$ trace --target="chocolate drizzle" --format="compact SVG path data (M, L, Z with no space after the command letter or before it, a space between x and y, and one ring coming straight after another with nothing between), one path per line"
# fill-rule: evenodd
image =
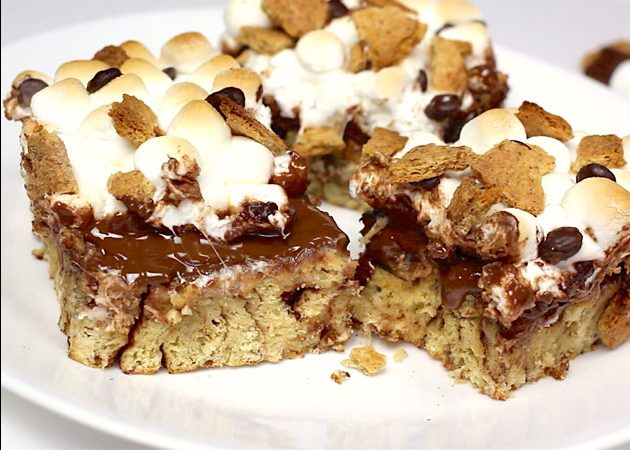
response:
M481 289L478 284L482 273L483 265L482 261L475 259L461 257L455 261L440 264L440 274L442 303L446 309L456 309L463 303L467 296L479 296L481 293Z
M77 263L90 273L117 270L129 280L142 283L168 283L179 280L192 280L201 275L211 275L225 268L261 262L291 266L323 249L335 249L344 251L348 243L348 237L339 230L331 217L320 211L303 199L289 201L290 205L296 212L295 219L286 237L252 235L244 237L240 242L231 244L208 241L196 230L181 230L175 233L169 230L153 228L133 214L118 215L107 220L92 222L83 229L85 241L91 244L92 251Z

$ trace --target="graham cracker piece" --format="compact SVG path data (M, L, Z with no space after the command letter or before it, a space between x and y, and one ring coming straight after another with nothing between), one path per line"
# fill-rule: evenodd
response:
M338 384L341 384L346 381L346 379L350 378L350 374L346 371L339 370L335 370L330 376L333 381Z
M607 305L598 321L597 326L599 336L603 344L612 349L617 347L630 338L630 285L620 291L618 295Z
M528 137L535 136L546 136L554 138L564 142L572 138L573 134L572 128L568 122L560 116L550 113L535 103L524 101L520 107L516 115L519 120L523 123Z
M342 361L344 367L357 369L366 375L374 375L384 370L386 363L386 356L378 352L373 347L367 346L362 347L356 347L351 350L350 358Z
M430 56L430 63L429 67L431 87L436 90L441 91L461 93L466 88L468 80L468 75L465 62L465 58L472 50L471 44L467 42L446 39L438 36L431 41Z
M356 42L350 49L349 67L349 71L353 73L357 73L367 69L368 65L367 57L365 49L364 44L360 42Z
M249 137L269 149L276 156L285 154L288 150L287 144L272 131L267 128L262 124L249 112L244 107L225 95L220 95L218 100L212 105L218 108L219 111L234 134Z
M332 127L319 127L315 128L308 128L299 136L294 146L296 152L305 157L319 156L340 151L345 148L345 143L339 131Z
M491 206L499 202L501 198L501 190L496 186L485 185L478 180L473 175L465 178L457 188L447 209L447 216L455 225L456 230L463 236L467 235L472 228L486 213Z
M158 128L158 120L156 114L141 100L134 96L123 94L123 98L122 102L116 102L112 103L109 114L113 121L114 127L120 136L127 139L136 145L140 145L149 139L165 134Z
M399 363L405 360L408 356L408 354L406 350L402 348L399 348L394 352L393 357L393 361L397 363Z
M268 16L272 23L282 28L291 37L298 38L311 31L323 28L328 21L329 13L328 3L324 0L262 0L262 6L263 10Z
M34 201L40 201L45 195L57 193L62 194L78 194L78 187L70 160L69 160L64 142L54 133L50 132L42 125L31 119L24 119L22 132L26 143L22 156L22 166L25 173L26 187L29 197Z
M573 172L576 172L584 166L591 163L596 163L611 168L617 168L622 167L627 163L624 158L623 143L621 139L615 135L595 135L583 137L577 149L576 159L572 166Z
M362 150L363 155L368 156L376 153L380 153L386 156L392 156L403 149L408 139L402 136L397 132L383 128L377 127L374 131L373 135L363 147Z
M241 28L236 40L239 44L246 46L258 53L272 55L280 51L288 48L292 48L295 44L294 40L284 32L280 30L261 27L246 26Z
M129 57L125 50L121 47L117 46L109 45L104 47L100 50L94 54L93 59L101 61L107 64L112 67L119 68Z
M540 161L540 154L536 151L532 151L532 147L517 141L504 140L485 153L482 158L474 162L471 166L473 171L482 182L489 186L496 186L501 190L501 200L509 206L519 208L536 215L543 211L545 203L544 191L541 184L545 163Z
M457 171L463 170L470 166L477 156L470 148L462 146L458 147L443 145L429 144L413 148L401 158L394 160L390 168L390 180L395 183L415 182L439 176L450 170Z
M129 172L118 172L111 175L107 182L107 188L110 194L125 204L129 210L133 211L143 218L149 217L153 211L154 205L152 198L155 192L155 187L144 175L140 170L134 170Z
M388 6L383 8L375 7L368 7L359 9L352 12L352 17L360 38L366 44L367 52L366 58L371 64L373 69L376 70L396 64L409 55L413 49L423 38L427 30L427 26L410 17L398 7Z

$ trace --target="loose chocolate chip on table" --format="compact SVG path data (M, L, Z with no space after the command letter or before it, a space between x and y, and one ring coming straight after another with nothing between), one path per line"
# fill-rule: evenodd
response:
M426 91L428 87L428 79L426 71L422 69L420 69L419 74L418 72L417 80L420 86L422 92L426 92Z
M110 68L97 72L94 76L88 83L86 88L89 93L93 93L97 91L106 85L111 81L116 78L122 75L121 71L116 68Z
M171 80L175 80L177 73L176 69L173 67L169 67L164 69L163 68L163 72L171 78Z
M34 94L47 87L48 85L47 83L41 80L32 78L28 78L21 83L18 88L19 93L17 98L20 106L25 107L29 107L31 102L32 97Z
M461 99L459 96L451 94L442 94L434 97L425 109L425 114L430 118L436 120L442 120L449 117L459 110L461 103Z
M616 178L614 174L606 167L596 163L592 163L582 167L578 172L576 176L576 182L580 183L579 182L587 178L596 177L607 178L611 180L616 182Z
M543 241L538 245L538 255L546 262L552 264L556 264L561 261L565 260L578 253L582 245L583 237L579 230L574 227L560 227L549 232Z
M412 182L411 184L416 187L420 187L424 189L431 189L439 185L440 183L440 176L435 176L437 177L434 177L423 180L416 182Z
M234 87L227 87L220 90L209 95L205 100L209 103L219 111L220 102L220 98L223 96L229 98L238 104L243 107L245 106L245 96L242 90L238 88Z
M349 11L347 7L339 0L331 0L328 2L329 8L329 12L330 20L338 18L347 15Z

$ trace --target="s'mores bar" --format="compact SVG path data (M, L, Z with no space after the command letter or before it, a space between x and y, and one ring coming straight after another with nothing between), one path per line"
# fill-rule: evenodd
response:
M620 40L591 52L585 55L581 63L584 74L598 81L607 85L612 89L630 98L630 41L626 40Z
M407 341L427 350L431 356L441 361L454 377L469 381L483 393L497 399L506 399L515 388L548 375L560 379L565 376L571 359L601 343L612 349L630 338L630 136L592 135L574 131L564 119L528 101L515 110L493 108L464 125L458 142L448 145L436 136L406 137L393 130L377 129L363 148L363 163L351 183L353 192L373 208L362 216L365 246L356 275L364 288L352 306L354 317L368 331L373 331L389 341Z
M33 231L42 241L61 308L60 327L68 337L69 357L89 366L106 368L118 358L123 372L149 374L165 366L169 372L189 371L202 367L237 366L300 356L309 351L340 350L352 331L347 295L355 291L354 267L347 250L348 239L327 214L317 209L304 195L307 183L305 161L269 129L271 113L263 103L260 76L242 66L231 56L220 54L200 33L183 33L166 42L158 58L137 40L105 47L90 59L63 63L52 78L32 70L18 75L4 104L7 118L22 121L22 171L34 218Z
M311 179L310 190L316 195L338 205L357 208L361 203L349 196L348 183L360 160L361 148L379 126L405 134L411 131L432 133L449 143L457 140L462 125L485 110L499 106L507 94L506 76L497 71L489 34L478 10L465 0L230 0L225 10L226 33L223 39L223 48L261 75L265 93L263 100L272 112L271 126L277 133L295 146L295 150L308 159Z

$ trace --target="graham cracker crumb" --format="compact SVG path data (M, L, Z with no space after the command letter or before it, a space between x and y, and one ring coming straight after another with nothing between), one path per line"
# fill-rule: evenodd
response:
M66 148L62 140L54 133L48 131L42 125L31 119L24 119L23 124L23 134L27 145L28 151L22 153L22 166L25 172L26 188L30 198L34 200L41 200L46 194L60 193L75 194L79 192L73 169L67 154Z
M403 149L408 139L402 136L398 133L384 128L377 127L374 131L373 135L363 147L362 150L363 155L368 156L376 153L380 153L386 156L392 156Z
M293 39L285 33L280 30L260 27L245 26L240 28L240 32L236 39L239 44L246 46L258 53L272 55L284 49L293 47L295 43Z
M288 151L288 147L286 143L274 133L262 124L242 106L225 95L220 95L217 106L219 111L234 134L249 137L269 149L276 156L284 154Z
M477 156L470 148L462 146L460 147L455 147L444 145L429 144L413 148L401 158L395 160L390 167L390 178L392 182L397 183L415 182L439 176L450 170L457 171L463 170L470 166Z
M299 137L293 149L301 155L307 157L324 155L340 151L345 148L345 143L340 133L334 127L318 127L306 129Z
M333 381L338 384L342 384L344 382L349 378L350 378L350 374L347 371L337 370L330 375L330 376Z
M40 260L44 260L46 256L46 247L44 246L45 247L37 248L33 249L31 253L36 259Z
M373 347L367 346L362 347L356 347L351 350L350 358L341 362L344 367L358 369L365 375L374 375L384 370L386 363L386 356L378 352Z
M123 94L123 101L112 103L109 114L113 121L114 127L120 136L127 139L136 145L140 145L149 139L165 134L158 127L156 114L141 100L133 96Z
M397 7L389 6L383 8L375 7L368 7L359 9L352 12L352 17L360 38L367 46L367 59L375 70L390 66L398 63L410 54L413 49L423 38L428 26L410 17Z
M502 200L509 206L519 208L536 215L541 213L544 208L544 191L541 184L544 162L541 163L540 154L536 151L532 151L532 147L517 141L504 140L485 153L482 158L472 163L472 170L482 182L489 186L495 186L500 189Z
M408 353L405 349L399 348L394 352L393 359L394 362L399 363L403 361L408 357Z
M134 170L126 173L120 172L112 174L109 178L107 184L108 191L117 199L124 203L128 209L135 212L142 217L145 218L149 216L153 210L154 206L152 198L155 191L155 187L144 175L140 170Z
M353 73L357 73L367 69L368 65L367 57L365 49L364 44L360 42L356 42L350 49L349 71Z
M584 166L591 163L596 163L611 168L617 168L622 167L627 163L624 158L623 146L623 142L618 136L612 135L595 135L583 137L578 147L576 159L572 166L572 170L576 172Z
M501 197L501 190L496 186L486 186L474 177L470 176L463 180L456 190L447 209L447 217L454 222L455 228L459 234L466 236L474 225L483 217L491 206L500 201Z
M537 104L526 101L518 108L517 117L524 125L528 137L535 136L548 136L563 141L567 141L573 137L573 131L570 125L566 120L559 116L551 113L545 110Z
M460 93L466 88L468 80L468 75L465 63L465 58L472 50L470 43L466 42L451 40L439 37L435 37L431 43L429 68L431 87L436 90L441 91Z
M104 47L100 50L94 54L93 59L101 61L107 64L112 67L119 68L129 57L125 50L121 47L117 46L109 45Z
M298 38L311 31L322 28L327 23L329 15L328 5L326 0L263 0L262 5L263 10L269 17L272 23L282 28L289 35L295 38Z

